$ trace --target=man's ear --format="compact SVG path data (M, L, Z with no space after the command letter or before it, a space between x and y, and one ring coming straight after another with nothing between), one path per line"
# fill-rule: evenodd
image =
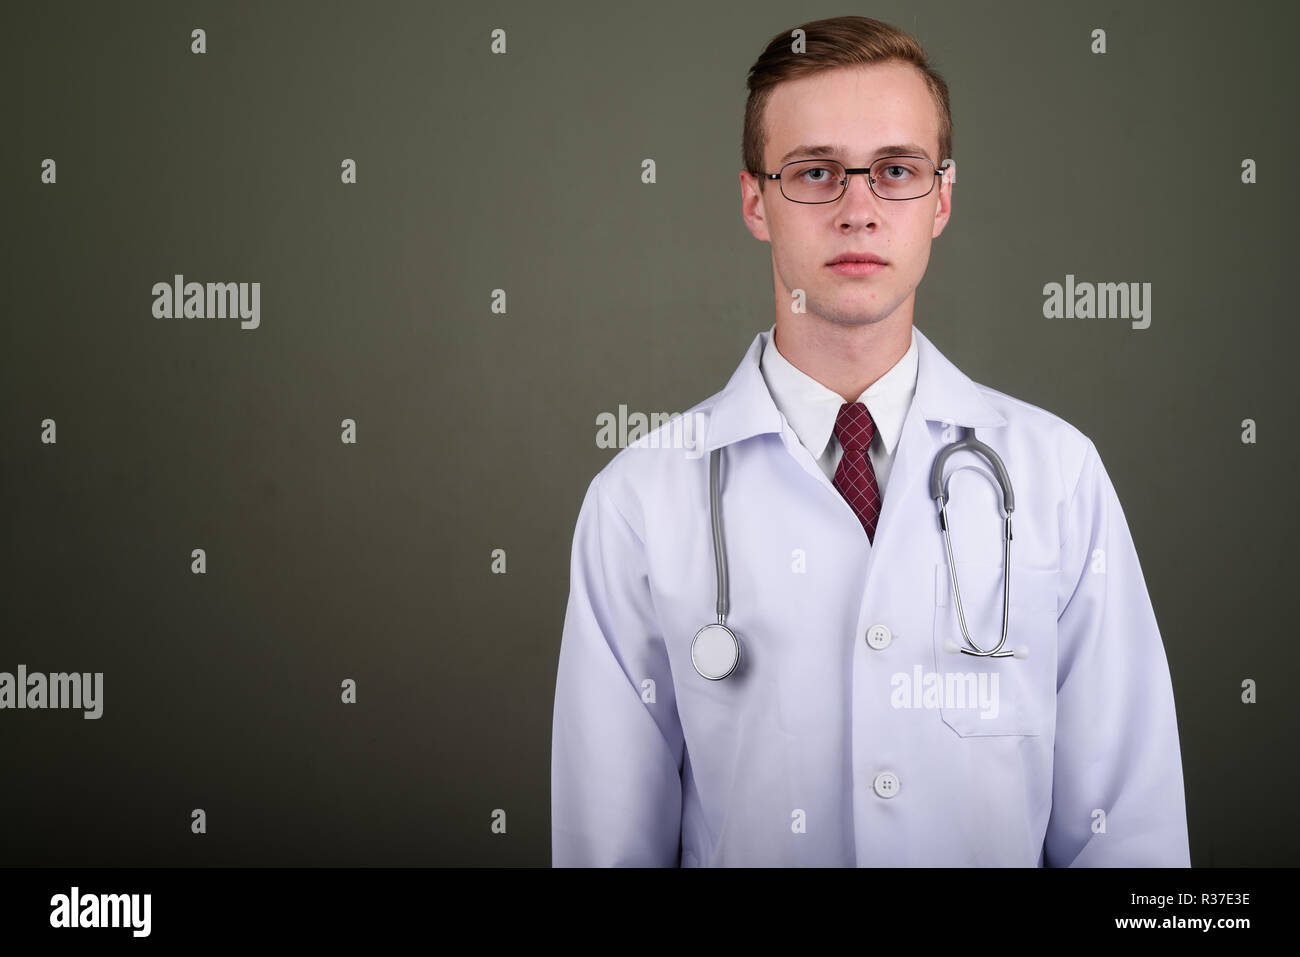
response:
M753 236L761 241L771 242L771 238L766 217L764 186L763 181L751 174L746 170L740 170L740 180L743 218L747 227Z
M956 181L956 161L948 157L939 165L942 172L939 187L939 200L936 206L934 226L931 238L937 238L945 228L951 216L952 206L952 189Z

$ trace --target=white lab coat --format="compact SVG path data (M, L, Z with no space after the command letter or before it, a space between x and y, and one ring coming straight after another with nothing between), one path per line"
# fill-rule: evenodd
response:
M1091 440L1057 416L969 380L914 327L920 352L917 381L873 543L774 404L758 366L769 333L759 333L724 390L687 411L708 417L696 448L672 448L669 424L617 454L591 481L577 521L553 716L552 827L554 865L871 866L883 865L1186 866L1190 864L1178 731L1167 661L1135 549L1114 489ZM935 453L964 434L965 425L1003 457L1015 493L1008 648L1028 648L1028 658L978 658L946 651L949 642L963 643L929 476ZM999 497L983 459L963 450L948 459L950 528L966 619L973 639L987 649L1001 637L1003 539ZM723 446L721 511L729 568L731 625L742 641L741 669L725 680L705 680L692 667L689 647L698 628L716 620L716 579L708 499L709 451Z

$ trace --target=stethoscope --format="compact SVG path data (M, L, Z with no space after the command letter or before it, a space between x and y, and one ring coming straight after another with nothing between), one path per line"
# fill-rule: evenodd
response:
M1002 650L1008 635L1010 543L1012 537L1011 514L1014 510L1014 496L1008 472L998 454L968 429L965 437L944 447L937 455L932 466L930 481L931 497L936 500L961 631L969 647L949 648L968 655L984 657L1027 657L1027 650ZM946 511L949 495L943 473L945 463L952 454L965 450L982 455L992 467L1001 492L1004 515L1004 582L1001 639L993 649L985 650L975 643L968 631L960 594ZM722 531L719 478L722 450L719 446L710 455L710 510L717 579L717 622L705 625L696 633L691 646L692 663L699 674L708 680L720 680L733 674L741 659L741 644L737 635L725 622L729 608L727 561Z

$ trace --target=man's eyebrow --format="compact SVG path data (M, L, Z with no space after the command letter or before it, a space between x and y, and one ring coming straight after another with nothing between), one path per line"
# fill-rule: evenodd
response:
M843 145L800 145L785 154L779 161L780 166L797 157L815 157L846 156L851 151ZM932 160L926 148L914 143L883 145L872 154L872 158L888 155L920 155Z

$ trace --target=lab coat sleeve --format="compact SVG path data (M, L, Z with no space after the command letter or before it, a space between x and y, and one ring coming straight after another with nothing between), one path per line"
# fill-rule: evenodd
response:
M1094 445L1089 440L1074 495L1065 510L1062 542L1056 716L1052 807L1044 845L1044 863L1048 866L1190 866L1184 787L1174 699L1164 647L1131 535L1113 486Z
M590 484L577 521L572 554L570 591L561 642L554 708L552 743L552 858L554 866L680 866L682 738L666 651L651 597L644 543L602 488L602 472Z

